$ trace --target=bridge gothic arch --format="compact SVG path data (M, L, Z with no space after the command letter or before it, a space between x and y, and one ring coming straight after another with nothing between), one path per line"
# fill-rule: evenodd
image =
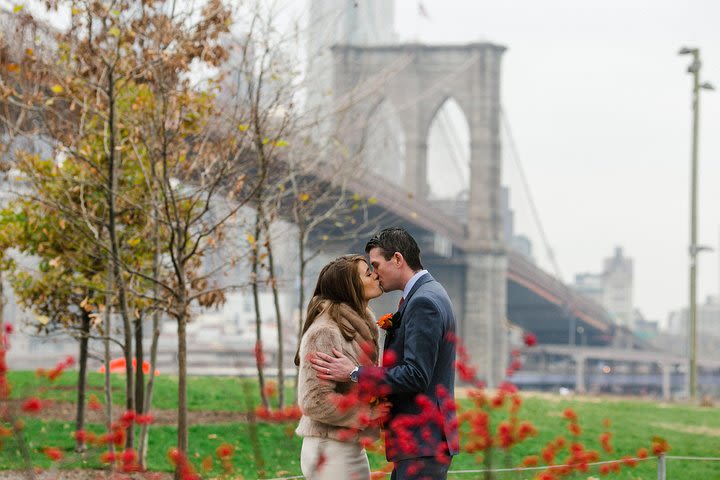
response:
M428 150L427 157L427 173L428 195L430 199L443 202L448 212L461 218L462 209L454 208L466 201L469 193L469 165L470 149L469 126L465 113L453 96L447 96L435 111L426 134Z
M405 150L406 146L404 129L396 110L391 102L381 97L369 111L367 121L365 123L361 151L362 163L372 174L384 176L397 185L401 185L405 174Z

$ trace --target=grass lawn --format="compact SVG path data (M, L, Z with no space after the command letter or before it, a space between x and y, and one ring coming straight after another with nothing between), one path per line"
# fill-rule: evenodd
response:
M600 450L599 435L604 431L603 420L607 418L612 422L610 429L615 453L601 455L604 460L618 459L625 455L633 455L639 447L649 448L653 435L665 438L671 446L670 456L720 457L720 416L715 408L705 408L628 399L594 397L572 398L528 393L524 397L519 419L532 421L540 434L513 449L511 458L499 451L492 462L498 468L519 464L525 455L538 455L547 442L561 435L569 436L562 413L565 408L572 408L577 412L582 430L581 439L587 448ZM215 457L215 449L224 442L236 448L233 460L235 471L247 479L258 478L259 464L264 468L265 478L300 475L299 456L301 440L293 434L295 424L250 424L244 423L200 424L190 426L190 457L199 468L204 458ZM250 395L253 404L257 402L257 387L253 379L242 380L225 377L191 377L189 381L189 409L195 411L243 411ZM47 467L50 463L41 452L43 446L57 446L66 452L65 466L100 467L98 451L90 451L83 460L72 453L72 423L37 417L25 417L27 435L36 465ZM31 372L11 372L9 376L16 398L36 392L43 398L72 401L74 397L72 372L68 372L50 388L38 389L40 382ZM173 425L154 425L151 430L149 454L149 469L157 471L172 469L165 454L175 444L176 430ZM667 480L720 478L720 462L696 462L668 459ZM161 375L157 380L154 409L176 409L176 378ZM610 478L635 479L657 479L657 461L652 459L632 469L624 468L621 473ZM0 454L0 469L16 469L20 467L20 456L13 439L4 439L4 444ZM483 468L472 454L462 454L454 458L451 470L470 470ZM119 375L113 382L115 402L123 402L123 382ZM508 473L495 475L497 479L531 479L533 474ZM380 455L370 454L372 468L378 468L386 464ZM91 388L102 387L102 375L92 373L90 380ZM223 472L216 459L206 477L214 477ZM456 474L450 478L481 478L481 474ZM588 474L571 478L602 477L595 469ZM500 411L493 415L493 425L507 414ZM100 432L103 428L93 424L87 429ZM102 390L93 390L102 401ZM292 399L295 394L288 390L286 397ZM460 404L466 407L470 405L465 399Z

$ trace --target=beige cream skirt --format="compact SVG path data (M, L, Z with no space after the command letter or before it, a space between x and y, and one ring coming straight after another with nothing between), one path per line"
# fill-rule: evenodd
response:
M364 448L357 442L343 442L328 438L310 437L304 437L302 442L301 459L301 470L307 480L337 480L341 479L354 480L368 480L370 476L369 462Z

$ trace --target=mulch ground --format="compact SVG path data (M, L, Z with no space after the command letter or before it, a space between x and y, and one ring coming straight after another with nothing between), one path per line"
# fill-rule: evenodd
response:
M131 480L171 480L174 476L170 473L159 473L151 472L147 473L123 474L115 473L107 471L91 470L66 470L56 471L50 470L42 472L36 472L34 476L36 480ZM0 480L24 480L29 478L26 472L18 471L0 471Z
M188 411L188 424L209 424L247 422L247 416L244 412L230 411ZM76 414L76 404L72 402L48 401L43 403L43 409L36 415L42 419L69 422L74 422ZM177 410L154 410L150 412L154 419L153 425L177 425ZM98 411L86 409L85 422L105 424L106 420L104 411ZM114 405L113 414L113 420L117 419L124 413L124 409ZM0 475L0 479L5 478Z

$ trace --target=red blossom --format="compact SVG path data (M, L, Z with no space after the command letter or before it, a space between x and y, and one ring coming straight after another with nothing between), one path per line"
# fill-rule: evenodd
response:
M577 415L575 411L570 408L566 408L563 413L563 416L567 419L571 421L577 421Z
M88 400L88 408L91 410L96 411L100 411L102 408L102 404L99 400L97 396L93 394L91 394Z
M651 447L654 455L658 456L667 452L670 448L668 443L663 439L657 437L653 439Z
M63 458L63 454L58 448L52 447L47 447L43 449L43 453L52 461L57 461Z
M111 436L112 442L116 445L114 446L120 447L124 445L125 443L126 437L126 433L124 429L119 428L114 430Z
M500 384L498 388L499 392L512 395L518 392L518 387L510 382L505 381Z
M518 430L518 436L521 441L527 439L525 438L531 437L537 435L537 430L530 422L524 421L519 425Z
M369 448L374 442L374 440L372 438L368 437L364 437L360 438L360 443L363 447L364 448Z
M637 458L644 459L648 457L648 452L646 448L639 448L636 454Z
M222 459L227 458L232 456L235 450L233 446L227 443L224 443L219 446L218 446L216 450L216 454L218 457Z
M4 327L6 334L12 334L13 332L13 325L9 323L5 323Z
M264 395L271 398L274 397L277 393L277 383L272 381L268 381L264 386L263 389Z
M92 442L95 440L95 436L92 432L88 432L84 430L77 430L79 431L75 431L73 435L76 440L77 441L81 443Z
M524 342L526 346L531 347L535 346L537 343L537 337L533 333L527 332L524 336Z
M609 432L604 432L599 436L600 442L602 447L606 452L611 453L613 452L613 448L610 443L611 438L612 434Z
M498 392L491 400L491 401L490 405L494 408L499 408L503 406L505 400L505 396L502 391L498 391Z
M542 450L541 454L543 458L543 459L547 465L551 465L553 463L555 456L555 451L552 445L548 445Z
M7 379L5 375L0 375L0 399L6 399L10 394L12 390L12 388ZM4 364L4 359L2 363Z
M116 460L116 456L114 453L107 451L109 452L105 452L101 455L100 460L103 463L112 463Z
M525 457L522 462L522 466L525 467L533 467L538 465L539 459L537 455L531 455L526 457Z
M637 466L638 462L637 460L629 456L624 456L622 459L623 464L624 464L629 467L633 468L633 467Z
M138 459L138 455L136 451L132 448L128 448L122 453L121 458L123 464L122 471L127 473L141 471L142 468L137 461Z
M133 424L135 421L136 416L136 412L132 410L127 410L120 418L120 425L124 428L130 428Z
M411 463L410 463L406 471L408 476L411 477L415 476L418 473L422 470L423 466L423 462L421 461L416 461Z
M322 469L322 468L325 464L327 460L327 458L324 452L322 450L318 456L314 471L318 471Z
M36 397L31 397L24 401L21 408L23 412L34 414L40 412L42 409L42 403L40 399Z
M262 342L258 341L255 345L255 352L256 361L257 365L264 365L265 363L265 358L263 350Z
M255 414L258 418L262 419L266 419L270 418L270 410L266 407L262 406L258 406L255 410Z
M137 415L135 418L135 423L139 425L148 425L153 423L154 419L153 415L149 414L144 414L146 415Z
M397 362L397 353L392 350L385 350L383 356L382 365L386 368L390 368L394 366Z
M174 465L178 465L179 462L184 461L184 456L180 451L179 449L175 448L170 448L167 453L167 457L170 462Z
M475 378L477 372L476 368L470 366L458 360L455 365L461 380L467 382L472 382Z

